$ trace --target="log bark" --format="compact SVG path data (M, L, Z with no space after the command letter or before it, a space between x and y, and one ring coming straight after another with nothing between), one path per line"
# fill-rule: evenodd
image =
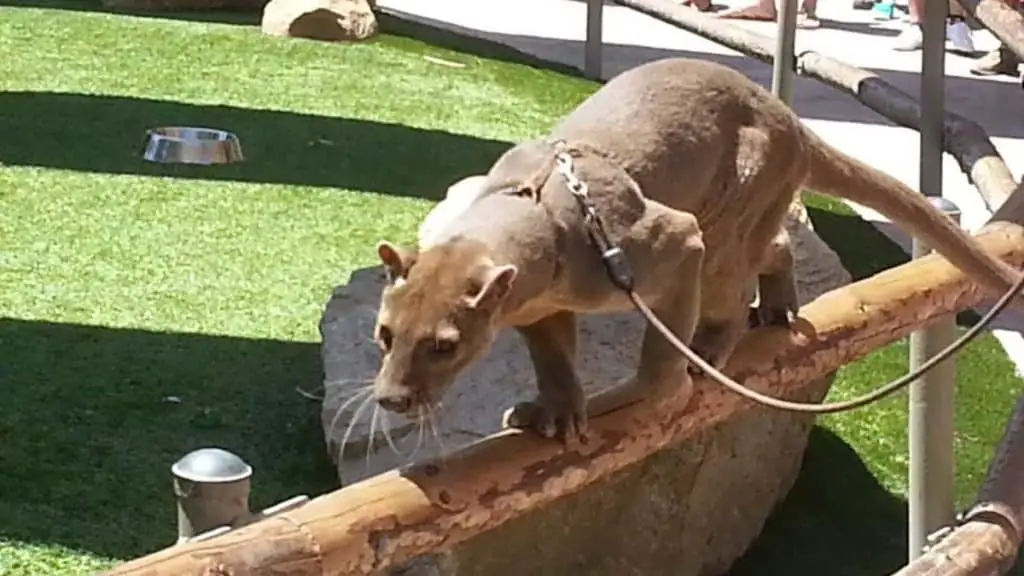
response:
M721 420L725 415L751 408L750 403L701 378L697 378L698 392L689 408L671 404L642 403L593 420L588 444L565 449L556 443L508 430L453 454L444 463L426 462L380 475L312 500L304 506L211 540L172 547L121 565L108 572L111 576L180 576L222 574L272 575L369 574L429 552L445 549L583 487ZM839 368L937 318L978 304L984 295L960 271L938 256L930 256L886 271L868 279L828 293L803 308L794 330L763 330L748 336L728 371L754 389L778 395ZM978 240L992 253L1017 265L1024 261L1024 228L1008 222L989 225Z
M796 58L796 71L799 75L815 79L852 96L864 105L899 125L917 130L921 129L919 103L914 98L891 85L875 74L812 51L805 51ZM944 150L952 156L972 183L976 186L989 209L993 211L1007 199L1017 185L1006 164L980 125L962 116L947 111L944 121ZM691 9L669 0L614 0L615 2L711 40L751 57L770 63L774 60L774 39L742 28ZM982 3L998 3L1000 0L982 0Z

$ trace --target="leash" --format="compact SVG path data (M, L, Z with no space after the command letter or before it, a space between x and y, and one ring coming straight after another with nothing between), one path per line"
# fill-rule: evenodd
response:
M1009 304L1024 286L1024 274L979 321L956 340L911 372L869 393L849 400L831 403L801 403L788 401L763 394L740 384L712 366L681 341L656 315L634 289L635 278L625 253L608 236L589 194L587 185L576 176L573 158L564 142L557 142L555 170L563 177L569 190L581 208L589 237L599 252L612 284L627 294L633 305L647 321L685 357L720 385L745 398L766 406L787 411L817 414L828 414L849 411L874 403L904 388L975 339Z

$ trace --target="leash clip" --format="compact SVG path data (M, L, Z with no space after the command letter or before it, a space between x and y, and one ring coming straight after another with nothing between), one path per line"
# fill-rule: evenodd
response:
M560 141L556 155L556 169L565 181L568 189L578 203L584 216L584 222L588 235L600 254L612 283L624 292L632 292L634 285L634 277L625 253L609 237L590 197L586 183L579 179L575 173L573 157L566 148L564 143Z

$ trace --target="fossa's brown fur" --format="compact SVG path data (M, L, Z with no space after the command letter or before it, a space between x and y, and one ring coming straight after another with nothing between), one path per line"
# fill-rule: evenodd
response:
M451 219L418 254L381 242L377 251L394 279L382 295L377 336L385 353L374 391L383 407L406 412L437 401L460 370L483 354L500 328L513 325L523 335L534 363L539 393L536 401L518 406L508 416L509 424L567 438L582 432L587 417L654 394L692 394L686 360L649 326L644 335L638 371L631 381L592 401L588 411L574 367L576 314L628 309L630 301L610 283L598 254L588 239L578 205L554 169L556 140L567 143L575 158L576 174L586 183L610 235L626 252L636 276L636 290L675 333L717 368L725 364L746 327L755 284L760 292L759 316L764 323L786 325L797 308L792 255L782 222L794 197L803 187L870 206L909 228L989 289L1003 291L1015 281L1017 272L990 256L918 194L895 179L836 150L805 128L788 107L738 72L705 60L665 59L634 68L609 81L553 129L548 139L523 142L503 154L490 169L480 194L459 217Z

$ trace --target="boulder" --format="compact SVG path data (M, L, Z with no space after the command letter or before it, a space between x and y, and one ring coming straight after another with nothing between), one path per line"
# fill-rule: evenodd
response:
M391 575L491 575L547 574L712 576L723 572L753 543L771 510L786 496L798 473L814 417L758 407L733 416L684 443L665 450L548 507L534 511L455 547L451 552L421 557L416 562L390 571ZM512 329L500 333L489 353L459 376L445 397L443 411L421 425L390 415L375 414L371 400L362 405L360 394L371 381L379 364L379 352L370 338L384 278L383 269L376 267L354 271L347 284L335 289L320 323L326 395L321 408L325 439L343 485L406 463L414 454L417 459L449 451L499 430L503 409L534 394L533 372L525 346ZM580 318L578 367L590 394L634 371L644 322L634 311ZM851 281L835 253L814 233L802 205L795 203L787 227L795 243L801 303ZM801 401L822 401L832 380L827 378L812 383L789 398ZM449 217L443 203L437 208L439 220ZM347 431L347 450L340 449Z
M263 33L273 36L282 36L329 41L356 41L368 39L378 33L378 23L373 11L373 4L368 0L270 0L264 8L261 26Z

